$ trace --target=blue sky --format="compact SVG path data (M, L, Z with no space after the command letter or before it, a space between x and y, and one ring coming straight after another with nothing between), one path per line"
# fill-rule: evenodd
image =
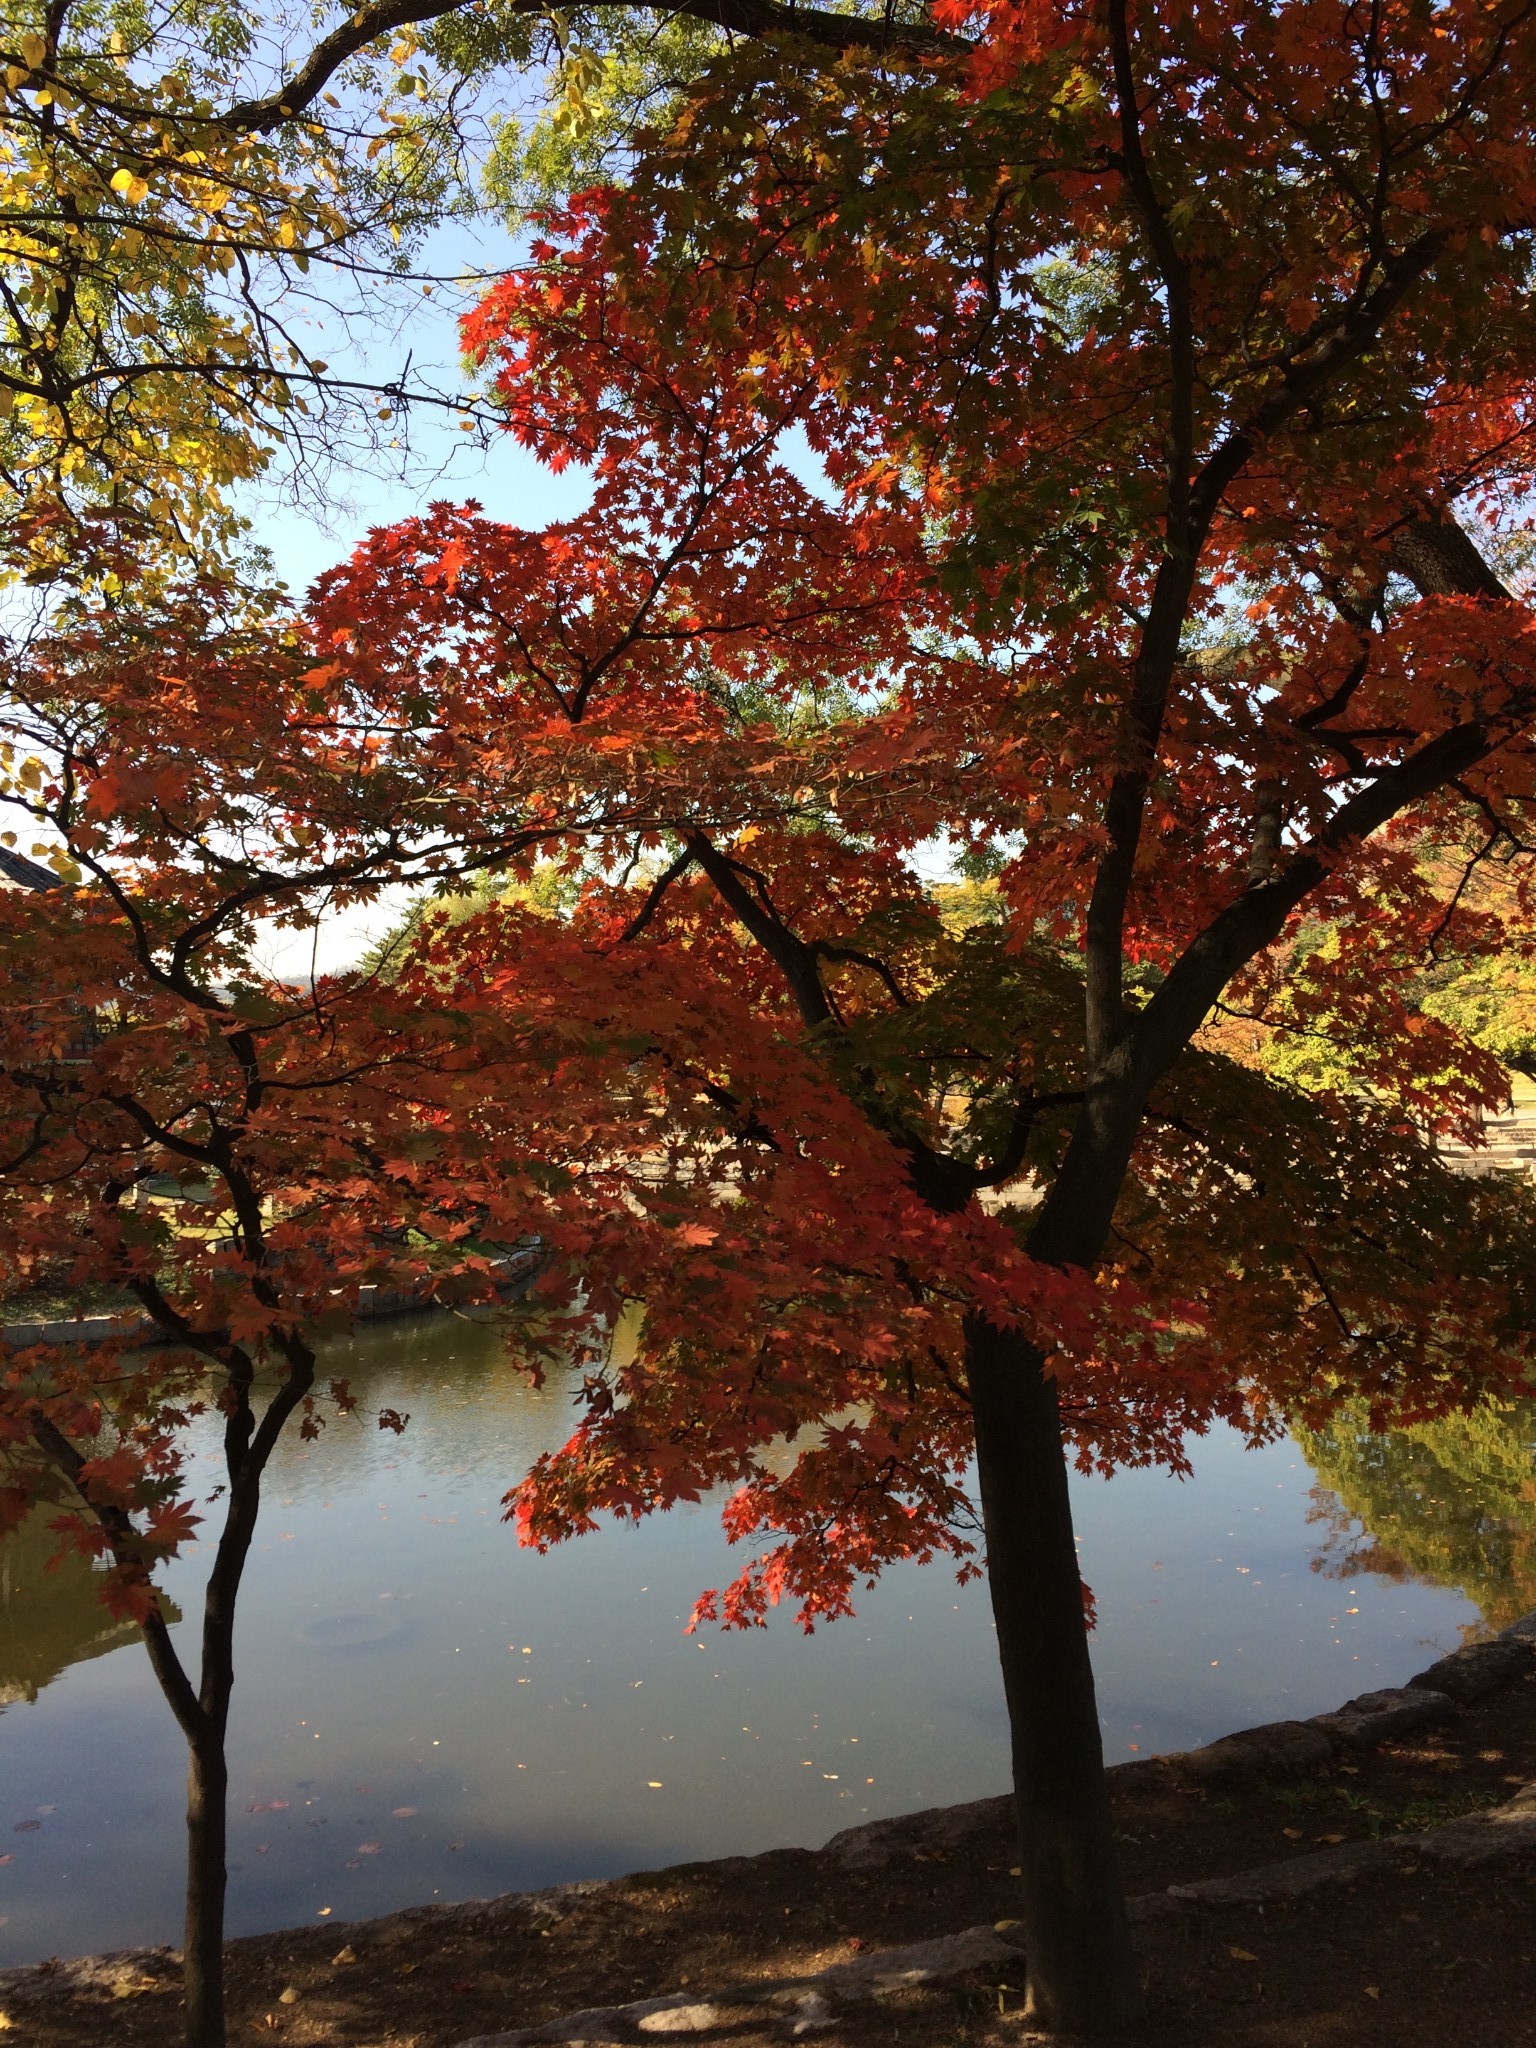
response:
M298 598L320 572L346 557L370 528L421 513L432 501L476 499L492 517L530 529L579 514L589 499L585 473L571 468L557 476L544 469L508 435L494 435L489 446L460 430L456 417L423 407L413 412L406 448L384 448L362 465L337 464L315 491L299 488L279 470L242 502L255 539L270 552L276 572ZM305 348L326 359L332 374L388 383L408 357L422 380L443 389L464 388L457 343L457 316L471 300L472 287L435 283L430 296L403 281L385 285L347 311L331 314L318 302L297 328ZM270 971L292 979L343 968L398 921L413 892L391 888L375 902L324 919L318 931L268 933L260 961ZM482 276L512 266L523 252L512 236L489 223L473 229L456 225L435 235L418 260L417 270L451 280L467 273ZM788 464L808 487L826 492L825 475L803 436L795 434L782 447Z
M579 470L551 475L508 436L495 436L488 448L458 428L456 418L423 407L413 414L407 447L385 449L364 465L337 465L320 488L306 490L278 471L241 502L255 540L269 551L277 574L299 598L318 573L347 556L368 530L422 512L432 501L477 499L491 516L532 529L581 512L589 486ZM470 293L450 283L435 285L430 298L406 283L384 286L355 330L362 342L346 337L318 308L302 330L304 345L323 355L334 374L388 382L409 357L423 380L450 389L464 384L458 365L457 318ZM398 920L412 892L391 888L375 902L326 918L316 932L269 932L260 956L268 970L292 979L343 968ZM483 274L517 261L518 245L489 226L471 232L457 226L434 237L418 263L419 270L451 279L465 273Z
M582 510L587 486L578 471L551 476L507 435L482 448L479 436L463 433L453 415L425 406L413 409L400 445L382 447L372 459L350 464L342 456L320 486L297 485L280 467L242 500L256 539L269 549L278 573L298 596L318 572L348 554L368 529L418 513L434 500L476 498L495 517L533 529ZM436 278L429 296L409 280L374 284L333 315L317 303L298 318L302 345L325 359L333 375L388 383L409 359L418 382L446 390L467 388L458 353L457 318L479 289L472 281L514 265L522 253L519 241L490 222L473 227L454 224L433 236L415 260L418 273Z

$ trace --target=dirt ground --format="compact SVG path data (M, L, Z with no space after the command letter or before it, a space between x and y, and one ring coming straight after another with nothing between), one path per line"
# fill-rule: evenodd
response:
M277 2041L295 2048L450 2048L474 2035L529 2026L571 2011L691 1988L704 1998L746 1981L803 1976L859 1953L1014 1917L1007 1804L996 1800L909 1839L884 1866L853 1871L827 1853L795 1850L647 1873L566 1893L246 1939L229 1948L231 2042ZM1469 1872L1425 1864L1278 1908L1195 1908L1139 1927L1148 1996L1147 2048L1524 2048L1536 2040L1534 1858ZM1213 1789L1173 1764L1148 1763L1112 1774L1127 1890L1137 1895L1314 1851L1320 1843L1412 1831L1501 1802L1536 1776L1536 1669L1440 1729L1323 1773ZM0 1993L15 2048L175 2048L180 2018L174 1965L167 1956L105 1972L94 1989L42 1982ZM909 1991L814 2033L827 2048L1000 2048L1038 2038L1018 2019L1020 1973L988 1969L955 1989ZM748 2013L690 2038L733 2048L784 2041L787 2029Z

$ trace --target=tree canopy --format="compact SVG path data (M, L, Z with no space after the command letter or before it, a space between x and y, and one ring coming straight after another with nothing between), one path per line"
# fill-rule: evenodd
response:
M707 1608L747 1622L788 1591L810 1618L843 1610L857 1580L894 1555L974 1555L965 1476L973 1456L1013 1739L1031 1999L1042 2021L1090 2031L1128 2024L1138 1997L1114 1860L1062 1457L1180 1460L1185 1434L1224 1414L1259 1432L1358 1398L1372 1422L1427 1417L1529 1377L1532 1335L1526 1190L1447 1174L1431 1141L1470 1134L1507 1088L1488 1036L1430 986L1438 957L1475 968L1529 951L1535 636L1523 563L1532 474L1535 10L1510 6L946 4L925 19L702 8L645 54L624 9L553 27L563 121L497 158L506 194L602 168L602 181L545 207L526 260L465 321L465 346L505 427L549 466L589 472L590 508L536 534L445 504L368 539L258 651L274 682L205 686L196 629L110 658L108 699L132 750L75 746L76 706L102 702L101 616L63 645L40 693L19 661L16 697L48 731L7 787L94 884L78 892L80 1008L108 1009L125 959L228 1057L250 1031L222 1014L223 934L259 901L498 865L516 881L554 862L579 886L554 914L507 899L420 924L385 973L264 997L299 1032L425 1035L421 1084L329 1115L343 1152L374 1122L431 1126L436 1228L535 1227L586 1276L592 1315L644 1303L638 1349L589 1375L581 1426L512 1503L534 1542L731 1483L730 1529L762 1547ZM397 11L358 17L222 123L282 138ZM476 76L521 48L520 9L421 29L438 65ZM169 949L125 908L123 874L192 908ZM384 1173L325 1202L415 1208L421 1175ZM204 702L220 736L133 725L134 707ZM242 1287L288 1285L250 1232L235 1253ZM962 906L918 881L934 859L984 880ZM30 1054L8 1079L18 1131L40 1115ZM146 1051L157 1090L164 1043L135 1030L89 1069ZM225 846L256 828L262 855L230 870ZM253 1327L270 1344L298 1320L271 1305ZM19 1179L24 1232L52 1214ZM519 1072L525 1097L473 1079ZM24 962L34 908L11 917Z

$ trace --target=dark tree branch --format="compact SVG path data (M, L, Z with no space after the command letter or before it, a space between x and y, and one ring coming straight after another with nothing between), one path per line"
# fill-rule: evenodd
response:
M84 1458L74 1444L40 1411L31 1416L30 1432L41 1450L67 1482L106 1536L115 1563L138 1573L145 1570L140 1543L129 1516L124 1511L94 1502L82 1480ZM140 1625L151 1664L162 1691L188 1743L206 1742L211 1729L197 1694L171 1642L157 1591L151 1587L153 1604Z
M878 976L884 984L898 1008L909 1008L908 1000L889 965L875 956L854 948L838 945L823 941L814 941L810 949L816 957L834 962L862 965Z
M763 948L781 972L806 1026L813 1029L835 1024L838 1019L819 977L816 949L800 939L776 913L761 892L755 893L745 885L739 867L701 834L691 835L689 842L691 852L735 917Z
M664 10L645 5L645 0L617 0L617 4L640 11L681 13L732 35L755 39L780 35L840 54L861 50L934 54L950 51L962 54L968 47L964 40L941 33L924 21L837 14L821 9L777 4L777 0L685 0ZM220 125L242 132L266 132L309 107L348 60L382 37L409 26L430 22L457 11L457 0L384 0L359 9L341 26L323 39L278 90L261 99L238 102L219 116ZM509 0L502 13L547 20L550 10L545 0Z
M654 882L640 910L625 928L617 943L624 944L639 936L649 926L667 891L696 863L697 855L695 847L690 844L683 851Z
M1103 1246L1151 1088L1181 1054L1234 975L1279 937L1290 916L1351 850L1411 805L1455 784L1536 718L1536 687L1512 691L1499 711L1446 729L1379 773L1340 805L1326 826L1263 881L1228 903L1187 946L1121 1041L1093 1067L1082 1116L1030 1240L1032 1254L1056 1264L1091 1265ZM1464 594L1485 596L1489 568L1469 563L1455 538L1435 550L1440 571L1478 586Z

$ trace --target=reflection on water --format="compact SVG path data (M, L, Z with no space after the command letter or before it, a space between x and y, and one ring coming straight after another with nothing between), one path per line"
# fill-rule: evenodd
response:
M1319 1477L1317 1519L1323 1533L1315 1568L1337 1579L1367 1573L1398 1582L1421 1579L1456 1588L1475 1604L1490 1627L1497 1630L1536 1608L1536 1403L1485 1405L1470 1415L1449 1417L1385 1437L1370 1432L1366 1407L1346 1411L1322 1434L1298 1433L1298 1443Z
M130 1622L114 1622L101 1603L96 1590L96 1574L84 1558L72 1553L59 1560L59 1543L40 1516L0 1544L0 1708L31 1700L68 1667L138 1641L138 1630Z
M814 1843L858 1819L994 1793L1006 1783L1006 1733L986 1596L935 1568L894 1570L849 1620L803 1638L785 1616L748 1636L683 1635L693 1597L734 1569L710 1506L603 1531L545 1559L519 1550L499 1515L502 1491L571 1427L571 1386L556 1373L536 1392L507 1369L494 1331L446 1317L368 1327L327 1361L356 1384L364 1412L388 1405L413 1417L403 1439L354 1418L279 1448L242 1602L232 1740L231 1926L235 1933L797 1842ZM1479 1451L1421 1435L1382 1451L1344 1431L1307 1449L1344 1502L1320 1530L1317 1479L1295 1444L1248 1452L1226 1431L1200 1446L1191 1483L1153 1471L1074 1481L1085 1574L1099 1597L1096 1656L1109 1758L1186 1746L1253 1722L1324 1710L1361 1689L1401 1681L1478 1619L1526 1604L1530 1477L1526 1422L1504 1417ZM143 1656L93 1603L84 1565L40 1577L47 1537L28 1531L3 1569L0 1743L0 1962L176 1937L184 1755ZM171 1595L195 1616L204 1560L194 1549L171 1573ZM217 1482L212 1424L202 1425L192 1473ZM1374 1542L1349 1525L1350 1508L1368 1514ZM1478 1499L1494 1536L1479 1549Z

